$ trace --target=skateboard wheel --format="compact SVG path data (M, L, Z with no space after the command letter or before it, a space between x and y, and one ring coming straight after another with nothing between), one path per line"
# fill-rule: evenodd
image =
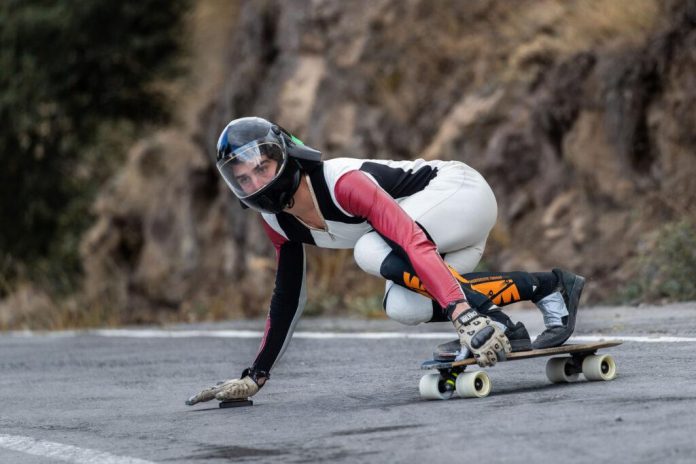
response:
M453 389L446 388L445 379L439 374L432 373L434 374L427 374L421 377L419 384L419 391L421 398L425 399L442 400L447 400L453 395Z
M612 356L606 354L602 355L591 355L584 358L582 365L582 371L587 380L594 381L606 381L611 380L616 377L616 364Z
M463 398L486 397L490 393L492 385L490 379L485 371L477 371L473 372L463 372L457 377L456 384L456 390L458 395Z
M547 361L546 368L546 374L548 379L553 383L566 383L574 381L578 379L579 375L574 369L573 360L571 357L558 357L556 358L552 358Z

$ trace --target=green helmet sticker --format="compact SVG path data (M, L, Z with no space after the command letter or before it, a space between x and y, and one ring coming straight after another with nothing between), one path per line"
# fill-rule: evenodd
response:
M295 135L290 134L291 138L292 142L299 145L304 145L304 144L301 140L294 136Z

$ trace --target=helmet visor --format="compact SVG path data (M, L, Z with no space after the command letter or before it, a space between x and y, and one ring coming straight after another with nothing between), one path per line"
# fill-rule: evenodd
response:
M228 157L217 162L217 167L223 178L236 196L240 199L244 199L260 191L272 183L278 178L285 166L286 159L285 152L282 146L275 142L253 142L237 149Z

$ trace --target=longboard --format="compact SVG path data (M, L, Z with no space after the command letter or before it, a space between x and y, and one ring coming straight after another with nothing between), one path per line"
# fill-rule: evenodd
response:
M575 381L582 373L588 381L606 381L614 379L617 371L614 359L608 354L595 354L598 350L620 345L622 340L608 340L600 342L583 344L568 344L557 347L509 353L503 362L558 355L570 355L561 357L553 357L548 360L546 367L547 378L553 383L563 383ZM471 372L464 372L468 365L477 365L473 357L458 361L429 360L422 363L421 368L425 370L436 369L439 373L426 374L420 379L419 390L422 399L449 399L455 392L461 397L487 397L493 387L486 372L482 370Z

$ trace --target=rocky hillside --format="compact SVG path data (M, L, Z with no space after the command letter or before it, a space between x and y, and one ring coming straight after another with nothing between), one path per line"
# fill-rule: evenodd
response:
M212 160L217 134L231 118L256 114L279 122L330 158L340 156L391 158L459 159L480 170L492 185L499 199L499 219L484 257L487 268L540 270L562 265L589 276L588 298L595 301L610 297L636 274L633 257L656 244L650 239L662 224L696 214L696 35L696 1L621 0L445 1L362 0L350 2L335 0L294 2L199 0L191 19L191 79L181 86L178 124L134 145L121 172L106 186L95 206L99 219L83 240L82 251L86 273L85 289L88 305L123 309L118 321L193 320L263 313L272 285L274 261L255 214L242 211L217 176ZM378 312L380 281L360 275L348 252L313 252L310 261L312 310Z

